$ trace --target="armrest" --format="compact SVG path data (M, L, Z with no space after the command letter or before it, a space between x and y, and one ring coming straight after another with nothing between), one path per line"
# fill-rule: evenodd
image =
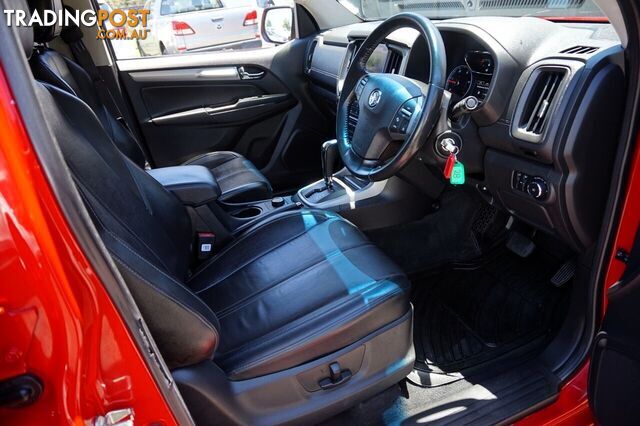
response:
M148 173L168 190L174 193L184 204L192 206L199 206L214 201L220 196L221 192L220 187L210 171L206 167L195 165L184 166L168 167L149 170Z

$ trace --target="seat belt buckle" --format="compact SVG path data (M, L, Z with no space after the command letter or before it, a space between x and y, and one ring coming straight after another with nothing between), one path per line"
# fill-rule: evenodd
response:
M214 246L216 237L214 233L208 232L198 232L197 235L197 252L198 260L206 260L212 257L214 253Z

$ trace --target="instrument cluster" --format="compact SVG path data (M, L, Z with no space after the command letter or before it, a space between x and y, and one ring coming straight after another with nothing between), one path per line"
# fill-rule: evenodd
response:
M468 96L474 96L481 102L485 100L488 94L494 71L495 65L494 59L489 52L472 50L465 53L464 62L466 63L457 66L451 71L447 79L446 89L452 93L453 103L461 99Z

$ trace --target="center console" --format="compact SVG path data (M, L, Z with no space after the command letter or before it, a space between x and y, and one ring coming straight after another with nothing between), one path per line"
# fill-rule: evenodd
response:
M306 186L293 195L241 203L228 203L219 199L221 191L214 177L206 167L194 165L161 168L148 171L149 175L178 197L189 212L196 236L203 239L211 250L208 255L199 254L201 260L205 258L252 226L284 212L304 208L330 210L338 213L364 230L391 226L420 218L426 213L430 198L417 193L416 186L409 183L411 179L395 176L384 181L372 182L353 175L346 168L334 173L334 167L338 159L337 145L334 139L325 143L322 150L323 179Z
M220 189L210 170L205 167L196 165L170 167L148 170L149 174L179 199L186 208L191 218L195 234L199 236L206 235L206 240L211 252L215 252L215 247L221 247L245 230L261 221L283 212L303 208L302 203L295 201L290 197L276 197L270 200L261 200L244 203L227 203L218 199L221 193Z
M306 207L311 208L335 211L358 226L361 230L367 230L391 226L417 219L425 214L429 198L417 193L416 187L403 178L395 176L386 180L373 182L363 179L352 174L345 168L334 174L334 167L338 157L337 140L332 140L324 143L322 149L322 157L323 179L306 186L299 190L293 197L294 202L299 202Z

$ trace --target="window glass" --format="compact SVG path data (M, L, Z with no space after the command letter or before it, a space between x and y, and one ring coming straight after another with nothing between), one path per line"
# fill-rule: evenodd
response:
M349 11L365 20L374 20L385 19L400 12L413 12L420 13L431 19L441 19L472 16L512 16L567 17L580 19L587 17L604 17L602 13L593 0L453 0L393 0L337 0Z
M109 11L119 9L126 11L145 9L150 11L145 29L140 25L135 28L111 28L106 24L104 30L112 30L113 37L107 37L112 45L117 59L127 59L165 55L175 55L214 51L271 48L275 46L262 39L260 25L264 9L273 6L294 6L294 0L99 0L99 8ZM281 26L290 28L291 22L283 22Z
M222 8L222 3L218 0L161 0L160 14L163 15L185 13L213 9Z

